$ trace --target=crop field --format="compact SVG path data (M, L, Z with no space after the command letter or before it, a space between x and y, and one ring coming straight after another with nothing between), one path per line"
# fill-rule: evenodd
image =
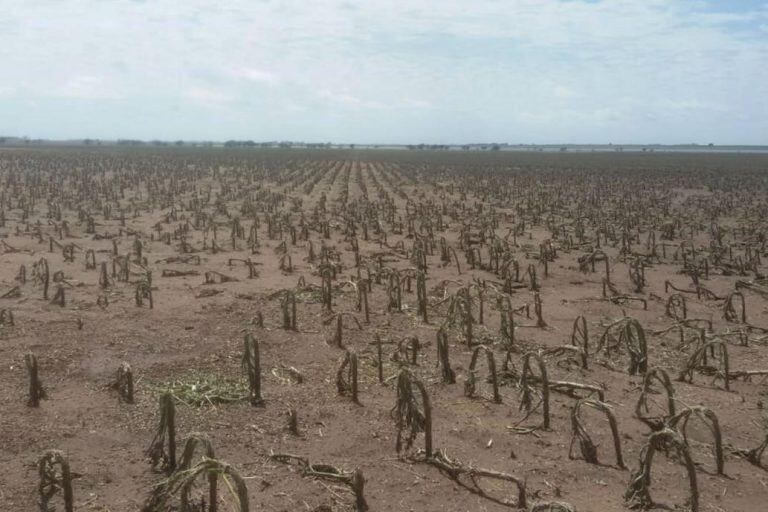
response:
M73 512L470 511L602 512L647 509L728 512L765 510L768 496L768 296L768 155L500 152L102 147L0 150L0 510Z

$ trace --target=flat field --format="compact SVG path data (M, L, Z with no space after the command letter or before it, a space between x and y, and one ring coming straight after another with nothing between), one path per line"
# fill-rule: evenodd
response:
M768 454L761 458L768 437L768 279L768 156L709 154L581 154L185 149L4 149L0 159L0 511L34 511L50 496L51 510L65 510L62 472L54 457L40 461L48 450L61 450L70 468L74 511L122 512L147 510L154 490L156 510L178 510L184 489L191 491L188 511L211 511L206 474L218 475L218 510L237 510L237 486L253 511L500 511L525 507L540 511L618 511L637 506L731 512L764 510L768 499ZM213 454L199 447L186 462L181 454L191 433L209 441ZM172 467L170 430L175 433L176 471ZM40 464L49 478L40 496Z

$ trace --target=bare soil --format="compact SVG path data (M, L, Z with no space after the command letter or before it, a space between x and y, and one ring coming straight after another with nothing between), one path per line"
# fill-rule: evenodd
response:
M693 419L686 440L695 465L701 511L763 511L768 500L768 472L734 452L759 446L768 432L765 378L723 377L718 359L694 369L690 383L676 378L701 341L697 329L654 334L677 324L667 313L668 282L685 291L688 318L712 320L704 340L725 340L731 372L768 369L766 297L744 287L746 322L725 320L724 300L698 295L691 274L699 271L699 284L721 299L736 290L737 280L763 287L768 183L768 157L723 155L558 155L465 153L104 149L86 151L31 149L0 153L0 295L18 287L0 306L12 312L14 325L0 325L0 510L39 510L37 460L48 448L64 451L74 471L75 511L139 511L162 474L152 470L145 454L157 427L159 390L198 374L243 384L243 337L249 331L260 343L264 405L255 408L246 401L196 406L176 401L178 447L189 432L201 432L211 440L217 456L245 476L252 511L353 510L355 498L346 486L302 476L295 468L270 459L271 453L288 453L364 474L370 511L494 511L515 508L516 488L484 481L488 497L473 493L432 466L395 452L395 378L403 365L424 382L431 399L434 445L465 464L510 474L526 481L528 502L564 501L580 511L627 511L624 495L651 430L634 415L644 376L629 374L630 356L624 346L608 354L597 349L608 322L625 316L637 319L647 335L648 368L662 367L672 376L678 411L703 404L718 416L725 453L725 475L717 475L712 434L706 425ZM572 441L571 410L584 394L550 393L551 425L543 430L541 404L526 418L518 379L524 354L569 344L574 320L582 314L588 323L590 350L588 370L567 355L545 355L549 379L600 386L618 422L626 470L616 466L609 426L596 410L584 409L586 427L598 447L599 464L588 464ZM472 284L474 340L492 349L499 371L508 353L512 367L500 386L501 403L494 403L482 369L474 398L464 393L472 351L461 325L446 326L456 384L441 382L435 340L456 290ZM345 351L332 345L335 327L319 298L322 247L339 272L333 281L333 312L345 312L343 346L359 355L359 406L337 392L336 373ZM649 492L659 507L686 511L689 487L684 467L672 453L656 455ZM418 314L415 278L407 289L406 276L417 272L412 253L419 239L427 244L428 323ZM36 408L27 406L28 377L23 355L36 353L47 398ZM135 404L122 403L110 386L122 361L130 363L135 377ZM352 239L359 244L360 266L371 271L370 324L357 308L359 279ZM492 263L490 250L497 241L520 266L510 290ZM530 307L516 315L515 341L510 345L500 333L499 296L508 297L513 308ZM283 329L280 299L272 295L286 288L297 292L297 331ZM66 301L63 307L46 300L32 264L45 257L51 273L50 299L61 285ZM400 339L417 336L422 348L415 366L392 360ZM611 290L603 294L604 262L583 272L578 261L598 249L609 259ZM389 275L402 272L402 311L389 309ZM112 276L114 239L118 253L131 261L127 283ZM153 308L135 303L136 285L144 281L151 270ZM630 261L645 260L645 284L640 292L629 277ZM384 385L377 380L376 334L382 339ZM440 239L457 252L458 263L441 261ZM287 411L297 410L300 435L287 431ZM556 251L545 272L541 246L548 240ZM540 294L544 327L535 326L534 293ZM237 280L205 285L210 270ZM105 289L99 283L100 262L107 262L110 281ZM649 395L655 412L664 411L663 393ZM85 269L86 250L95 251L96 269ZM485 290L483 323L479 322L478 288ZM163 270L194 271L198 274L163 278ZM535 268L540 291L532 292L528 266ZM291 257L291 270L279 268L283 248ZM282 370L291 366L304 376L300 384ZM481 260L471 268L467 248L477 249ZM167 263L167 259L199 255L199 261ZM74 261L65 261L63 248L74 243ZM256 216L258 241L247 241ZM255 263L256 278L241 261L249 258ZM244 234L230 237L236 217ZM17 280L22 264L27 270L26 284ZM671 236L664 238L665 222L674 224Z

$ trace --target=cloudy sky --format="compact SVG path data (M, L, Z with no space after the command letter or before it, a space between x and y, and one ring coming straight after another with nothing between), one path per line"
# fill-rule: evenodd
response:
M221 0L217 2L190 0L0 0L0 134L50 138L235 139L400 143L499 142L730 143L768 144L768 0Z

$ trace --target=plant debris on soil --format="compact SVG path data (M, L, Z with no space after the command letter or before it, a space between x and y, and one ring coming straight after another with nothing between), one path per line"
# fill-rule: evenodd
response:
M768 499L768 266L768 156L713 153L587 153L119 147L55 148L29 146L0 153L0 511L57 510L127 512L209 511L214 501L219 511L341 511L498 512L503 510L609 512L643 509L743 512L764 510Z
M159 395L169 392L175 400L187 406L196 407L207 405L227 404L245 402L248 396L248 387L245 379L237 379L225 378L216 374L205 372L192 372L182 377L155 384L147 384L148 390Z

